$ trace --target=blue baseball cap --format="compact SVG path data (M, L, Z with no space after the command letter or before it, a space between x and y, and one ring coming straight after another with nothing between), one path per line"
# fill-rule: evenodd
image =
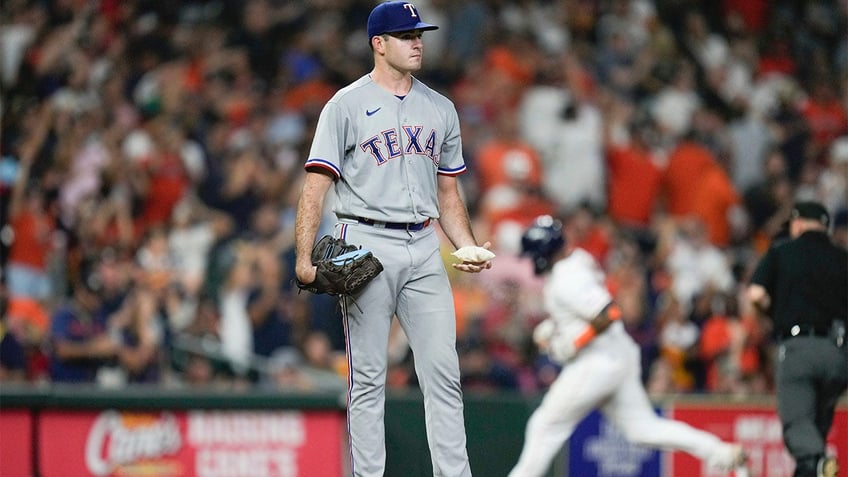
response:
M422 22L417 8L411 3L403 1L391 1L379 4L373 9L368 18L367 25L367 30L369 38L386 33L400 32L416 30L434 30L439 28L438 26Z

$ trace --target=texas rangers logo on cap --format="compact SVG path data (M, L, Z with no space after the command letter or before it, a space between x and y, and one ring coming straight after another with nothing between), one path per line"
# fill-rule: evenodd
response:
M372 11L369 16L367 24L367 29L369 38L386 33L400 32L416 30L434 30L439 28L438 26L422 22L416 7L411 3L403 1L392 1L379 4Z

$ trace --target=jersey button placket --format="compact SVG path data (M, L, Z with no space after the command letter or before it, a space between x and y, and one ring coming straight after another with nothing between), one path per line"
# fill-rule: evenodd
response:
M406 176L406 182L410 204L413 213L417 215L417 207L414 194L415 190L414 183L412 179L411 161L413 160L412 154L407 154L406 149L407 145L404 137L401 133L400 138L401 149L403 160L403 164ZM403 125L408 124L408 117L399 115L399 125L398 130L403 132ZM403 110L405 106L405 102L401 101L399 108L399 112ZM411 231L407 230L408 234L412 235Z

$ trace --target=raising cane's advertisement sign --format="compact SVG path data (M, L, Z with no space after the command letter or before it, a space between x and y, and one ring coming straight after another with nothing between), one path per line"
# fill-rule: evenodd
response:
M99 412L44 411L40 416L38 460L43 477L91 476L98 477L189 477L269 477L340 476L342 472L341 448L342 444L343 418L339 413L328 411L242 411L136 412L106 410Z

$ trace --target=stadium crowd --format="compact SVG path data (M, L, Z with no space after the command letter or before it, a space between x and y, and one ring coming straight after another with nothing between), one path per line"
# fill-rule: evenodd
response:
M344 335L338 307L332 298L301 293L293 285L293 224L303 167L318 113L336 89L366 73L371 66L365 24L372 0L98 0L5 0L0 8L2 134L0 172L0 313L0 382L85 383L100 385L213 386L226 389L345 390ZM740 294L759 256L784 234L792 201L813 198L825 204L833 217L832 238L848 248L848 3L827 1L756 0L703 2L695 0L419 0L415 5L439 30L426 32L424 80L453 99L459 111L469 172L460 177L478 238L494 242L495 268L479 275L452 274L463 385L466 390L540 393L556 375L556 366L535 351L529 335L541 317L540 284L529 263L518 256L521 232L539 213L562 217L569 241L590 251L604 268L630 334L641 344L645 384L654 395L695 392L746 395L772 392L770 322L756 315ZM390 388L416 387L411 355L399 329L390 342ZM328 206L326 233L334 219Z

